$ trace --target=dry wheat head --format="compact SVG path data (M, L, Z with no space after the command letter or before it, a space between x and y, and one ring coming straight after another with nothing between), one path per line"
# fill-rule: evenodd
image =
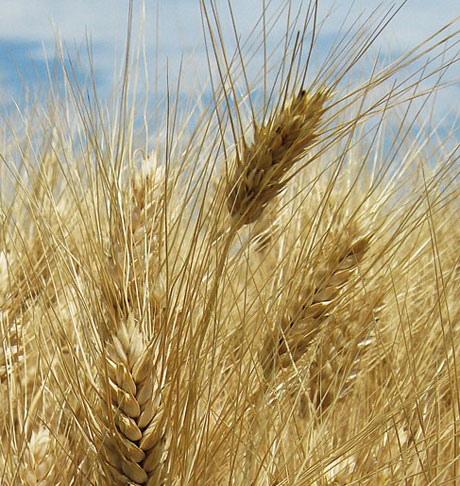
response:
M105 475L118 485L131 484L160 485L166 466L164 458L167 432L165 428L166 412L162 404L160 392L154 367L156 362L151 349L147 344L132 315L130 315L126 323L120 326L117 334L111 338L107 345L105 360L108 374L107 393L101 404L99 421L102 443L100 452L101 462Z
M330 95L328 89L321 89L312 94L302 90L300 94L294 97L281 111L260 127L255 126L254 141L249 147L244 140L241 152L236 158L236 168L231 181L227 188L227 206L231 215L238 226L253 223L258 219L268 204L285 186L284 177L291 167L305 155L306 150L318 137L318 128L321 118L325 111L325 104Z
M301 293L288 307L286 315L282 319L281 327L278 337L271 333L266 337L259 356L266 378L270 377L274 372L277 366L286 367L300 359L309 348L322 329L322 325L327 319L329 314L340 298L343 289L351 284L358 265L363 259L369 247L371 236L367 235L353 239L346 237L337 255L331 253L323 265L314 271L313 279L314 283L306 293Z

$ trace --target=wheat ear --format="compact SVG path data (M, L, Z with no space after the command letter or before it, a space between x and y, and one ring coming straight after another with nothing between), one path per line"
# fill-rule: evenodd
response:
M71 473L70 461L66 453L67 445L67 441L64 436L54 437L50 431L46 427L41 427L35 432L33 432L22 457L21 466L19 470L19 474L22 486L46 486L50 485L61 486L68 485Z
M327 261L323 267L315 271L314 278L315 284L310 292L303 294L288 307L287 313L282 320L280 332L277 337L271 334L266 337L259 356L264 370L265 377L269 378L275 371L277 366L286 367L300 359L309 348L314 339L322 329L321 323L326 320L331 310L338 302L342 289L350 284L358 265L363 259L369 247L371 235L347 241L343 246L339 254Z
M154 368L155 362L151 347L148 346L133 317L129 315L126 324L121 325L116 336L113 336L107 346L105 360L108 374L107 393L101 407L100 424L103 442L101 448L102 466L106 476L116 485L136 484L159 485L166 466L164 459L166 437L165 424L166 412L162 406Z
M227 188L227 206L232 217L238 226L254 223L260 216L268 204L284 187L286 183L284 177L291 167L304 156L307 148L316 140L318 135L317 131L321 118L325 111L324 105L330 95L329 89L321 89L311 95L303 90L297 96L293 97L281 111L260 127L255 126L254 141L249 147L243 139L243 147L241 153L236 156L236 167L231 181Z

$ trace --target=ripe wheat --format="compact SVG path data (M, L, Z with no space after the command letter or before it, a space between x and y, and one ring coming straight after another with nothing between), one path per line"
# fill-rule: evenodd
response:
M244 43L232 18L237 48L233 56L223 42L219 5L201 2L209 60L211 100L199 116L185 114L168 99L164 131L157 125L154 139L140 140L130 80L136 71L128 44L118 106L101 109L102 99L88 97L63 60L65 97L51 84L47 106L34 105L24 124L6 120L0 169L0 485L91 485L210 486L221 484L305 486L310 485L454 484L460 476L457 426L459 411L458 367L460 296L458 201L460 197L458 122L440 132L428 124L435 118L437 98L427 113L431 94L442 90L441 80L458 58L459 30L442 31L390 64L373 63L373 43L389 19L377 11L334 40L327 56L318 49L320 22L314 1L296 13L290 2L264 2L264 12L249 43ZM284 17L282 56L267 55ZM251 70L259 42L265 55L259 74Z

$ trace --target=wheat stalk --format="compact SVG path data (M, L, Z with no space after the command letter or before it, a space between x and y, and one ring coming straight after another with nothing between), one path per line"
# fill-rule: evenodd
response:
M285 185L284 177L291 167L305 155L306 151L318 137L318 127L321 119L326 109L324 105L331 95L328 89L321 89L312 94L302 90L298 95L293 97L281 111L260 127L255 126L253 142L249 147L243 139L243 147L240 154L236 155L236 167L231 181L227 187L227 207L237 226L241 226L255 222L272 199L281 192Z

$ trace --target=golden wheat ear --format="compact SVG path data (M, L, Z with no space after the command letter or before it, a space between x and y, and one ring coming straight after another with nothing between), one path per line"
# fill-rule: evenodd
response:
M311 346L312 342L322 329L322 324L339 300L342 290L352 285L354 274L368 251L372 235L368 235L345 241L338 255L327 260L322 267L317 269L314 276L315 284L311 291L297 297L297 302L295 301L288 306L287 312L282 321L280 333L277 339L271 333L266 337L259 355L266 379L270 378L276 371L278 366L287 367L299 360Z
M236 167L230 183L228 184L226 194L228 210L238 227L255 222L260 216L269 203L284 187L286 183L283 178L290 168L304 156L307 150L318 137L318 129L321 118L326 110L325 103L330 97L330 91L324 88L310 94L303 90L297 96L293 97L281 111L260 127L255 126L254 141L249 147L243 139L243 147L241 153L236 156Z
M117 335L113 336L107 344L105 362L107 367L108 381L105 386L106 394L101 401L98 427L102 441L100 452L101 465L105 475L117 485L134 484L158 485L162 483L162 476L166 468L165 457L166 430L165 426L166 411L162 404L154 369L155 361L151 348L147 344L132 315L130 315L125 323L120 326Z

